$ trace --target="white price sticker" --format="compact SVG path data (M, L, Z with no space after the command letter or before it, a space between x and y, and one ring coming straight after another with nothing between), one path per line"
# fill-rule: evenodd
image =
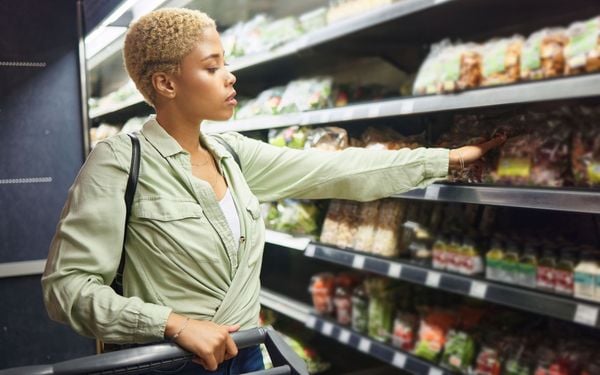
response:
M485 283L474 281L473 281L470 288L469 295L472 297L481 299L485 299L487 292L488 285Z
M402 270L402 265L400 264L394 263L390 263L390 264L387 275L390 277L395 278L400 278Z
M409 114L413 113L414 105L414 101L412 100L405 100L401 103L400 112L402 114Z
M437 272L433 272L431 271L427 273L427 276L425 284L430 287L437 288L439 287L440 282L441 278L441 274Z
M324 323L321 330L324 335L331 336L334 327L333 324L332 324L328 322L324 322Z
M305 256L310 257L314 257L316 249L316 247L314 246L308 246L304 252Z
M598 308L591 306L583 304L578 304L577 307L574 318L574 321L578 323L583 324L590 326L596 326L597 321L598 317Z
M398 368L404 368L407 358L405 354L396 352L394 355L392 362L392 365Z
M345 121L352 120L354 115L354 109L350 108L344 111L342 115L342 121Z
M369 353L371 347L371 343L368 339L362 338L361 337L358 348L361 352Z
M351 335L350 331L346 330L347 329L342 329L339 336L339 341L345 344L348 344L350 340Z
M439 369L431 367L429 370L428 375L443 375L443 372Z
M435 185L431 185L426 188L424 198L428 200L437 200L439 196L441 185L439 185L433 184Z
M352 267L356 269L363 269L364 267L365 261L365 257L361 255L355 255L353 261Z
M369 106L368 117L369 118L374 118L379 117L381 106L382 105L376 104Z
M316 317L312 316L308 316L306 324L307 327L313 329L315 328L317 320Z
M328 123L330 119L331 113L327 110L326 110L321 113L319 119L321 124L322 123Z

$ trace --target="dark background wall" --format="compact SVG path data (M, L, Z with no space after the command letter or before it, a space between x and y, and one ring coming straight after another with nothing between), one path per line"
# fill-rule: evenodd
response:
M83 161L84 156L81 96L79 72L77 5L75 0L2 0L0 4L0 111L0 264L45 259L67 191ZM94 341L77 336L70 328L50 321L43 306L39 276L0 277L0 368L52 362L94 353Z

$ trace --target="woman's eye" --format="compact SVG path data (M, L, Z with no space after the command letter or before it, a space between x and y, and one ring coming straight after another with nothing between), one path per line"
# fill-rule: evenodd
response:
M210 72L209 73L213 74L217 72L219 68L208 68L206 69Z

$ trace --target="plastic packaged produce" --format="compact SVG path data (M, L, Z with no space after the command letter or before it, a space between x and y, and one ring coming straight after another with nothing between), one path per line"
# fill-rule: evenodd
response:
M455 325L455 317L449 312L441 310L433 310L421 319L418 336L418 341L414 350L414 354L430 361L436 361L446 342L446 336L449 329Z
M368 333L369 305L369 300L367 292L363 284L361 284L355 288L352 295L352 328L356 331L362 333Z
M359 15L379 7L391 4L393 0L336 0L334 1L330 1L330 6L327 15L327 19L328 23L333 23L341 20Z
M435 94L441 92L441 79L442 67L440 55L443 51L451 45L449 40L445 40L432 45L429 54L426 59L422 64L417 74L413 88L413 94L418 95Z
M556 265L554 273L555 281L554 289L556 293L568 295L573 295L574 291L574 271L577 264L577 250L573 248L563 248L560 253L560 257Z
M234 115L235 119L244 119L253 117L258 115L259 111L259 108L257 104L257 99L253 98L254 99L239 99L239 103L235 110Z
M332 78L328 77L315 77L317 78L295 80L288 84L280 102L278 110L279 113L286 113L299 112L324 108L328 107L331 96L332 86Z
M262 34L261 36L264 44L267 49L272 49L292 40L302 35L303 31L298 20L294 17L291 16L276 20L265 25L262 29Z
M532 245L527 245L525 248L523 253L520 258L518 268L518 280L520 285L532 288L536 287L537 270L538 260L538 252L536 248Z
M335 151L347 148L349 143L349 138L345 129L334 127L323 127L310 130L307 135L307 140L305 144L305 148L314 148L326 151Z
M502 263L502 276L505 278L501 281L512 284L519 284L519 261L521 257L521 253L520 248L518 244L512 241L508 241L505 248L504 257ZM538 275L539 278L539 272Z
M523 38L520 36L515 36L508 39L493 40L485 44L482 50L482 78L481 85L485 86L507 84L518 81L520 77L520 61L521 51L523 44Z
M337 236L339 225L341 220L342 214L343 201L337 200L331 200L328 208L326 216L323 223L320 239L321 242L329 244L335 244L337 241Z
M305 145L307 138L308 130L304 127L296 126L292 126L287 128L281 129L270 129L268 138L271 145L282 147L286 147L298 149L303 149Z
M353 249L361 251L370 252L372 251L373 245L375 238L375 232L377 225L378 214L381 201L377 199L376 201L368 202L361 204L359 216L360 220L354 240Z
M264 14L258 14L252 18L252 19L237 26L235 31L236 39L232 54L234 56L238 57L263 52L267 46L263 43L262 36L262 31L264 28L270 21L269 17Z
M334 311L333 298L335 288L334 275L330 273L320 273L312 276L309 291L312 296L313 305L317 313L327 315L331 314Z
M268 217L267 225L274 230L292 234L316 236L319 226L321 214L320 210L314 202L306 201L300 201L287 199L277 202L275 207L276 213L271 210Z
M388 257L395 257L399 255L399 246L401 242L400 232L399 230L404 218L405 203L397 199L384 199L380 205L375 234L376 241L373 242L372 251L375 254Z
M262 91L256 99L256 115L271 115L276 114L285 88L284 86L278 86Z
M554 291L555 287L555 270L557 261L555 251L551 248L545 248L543 252L538 264L537 284L537 288L549 291Z
M282 335L283 338L287 345L289 345L292 350L306 363L308 372L311 374L318 374L327 371L331 366L331 364L323 360L314 349L299 340L286 335Z
M335 246L342 248L351 248L354 243L354 238L358 228L360 203L353 201L343 201L340 211L340 215L337 230Z
M501 371L501 360L498 351L492 348L488 347L483 347L478 356L476 362L475 375L500 375Z
M566 185L565 181L568 180L570 147L571 130L569 124L556 117L556 119L548 120L542 128L537 130L534 134L537 141L537 147L534 151L530 179L531 184L539 186L554 187L560 187Z
M567 30L569 41L564 51L566 59L566 66L565 73L568 75L594 72L600 70L600 17L596 17L587 21L573 23Z
M478 44L465 44L448 47L441 52L439 57L442 65L440 79L442 92L449 92L447 93L475 88L480 86L482 77L481 70L481 48Z
M311 32L319 29L327 25L327 8L321 7L305 13L299 16L299 21L304 32Z
M539 141L535 139L533 135L527 134L508 139L502 148L497 171L493 174L494 182L512 185L527 185L530 179L533 160L533 151L538 148L537 144Z
M394 323L392 338L392 345L398 348L409 352L413 350L415 342L418 325L418 315L411 313L402 311L398 311Z
M600 301L600 298L595 297L596 295L595 290L597 283L596 279L600 281L600 268L598 264L598 253L592 250L587 249L583 252L579 262L574 271L574 291L575 297L593 301Z
M368 330L369 336L378 341L387 342L391 335L393 319L394 303L393 293L390 287L390 279L375 277L365 280L365 284L369 297Z
M532 34L523 45L521 56L521 66L520 70L521 78L525 80L535 80L556 77L563 75L565 68L565 60L563 51L568 41L565 29L559 28L544 29Z
M425 142L424 134L419 134L408 137L406 137L391 128L382 128L368 127L361 136L361 140L365 143L365 148L370 149L392 150L396 150L404 148L408 148L413 149L422 146Z
M97 127L90 128L90 147L93 148L101 141L108 138L113 136L119 133L119 127L110 124L102 123Z
M600 129L597 125L600 120L600 109L597 108L593 109L583 107L579 109L583 115L580 121L578 128L573 136L572 144L571 159L572 170L576 185L589 187L600 186Z
M335 295L333 301L335 307L336 317L337 322L342 325L350 325L352 321L352 305L351 294L347 287L339 286L336 289Z
M475 343L471 336L464 332L451 330L448 335L446 342L444 346L444 351L441 362L442 366L451 370L466 373L472 363L475 353Z

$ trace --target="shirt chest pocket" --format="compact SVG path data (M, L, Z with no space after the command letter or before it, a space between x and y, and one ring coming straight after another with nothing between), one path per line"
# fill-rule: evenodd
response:
M262 258L264 243L264 234L265 236L264 222L261 216L260 204L256 197L252 196L247 202L245 207L250 219L249 222L248 234L250 241L248 249L249 252L248 257L248 266L251 267L255 265Z
M214 244L219 242L209 240L214 238L214 232L205 217L202 208L198 203L190 201L182 201L163 199L152 199L135 202L132 208L132 217L135 221L134 225L138 226L140 239L144 244L158 254L162 254L174 260L188 261L193 258L196 262L215 262L219 260L218 252Z

